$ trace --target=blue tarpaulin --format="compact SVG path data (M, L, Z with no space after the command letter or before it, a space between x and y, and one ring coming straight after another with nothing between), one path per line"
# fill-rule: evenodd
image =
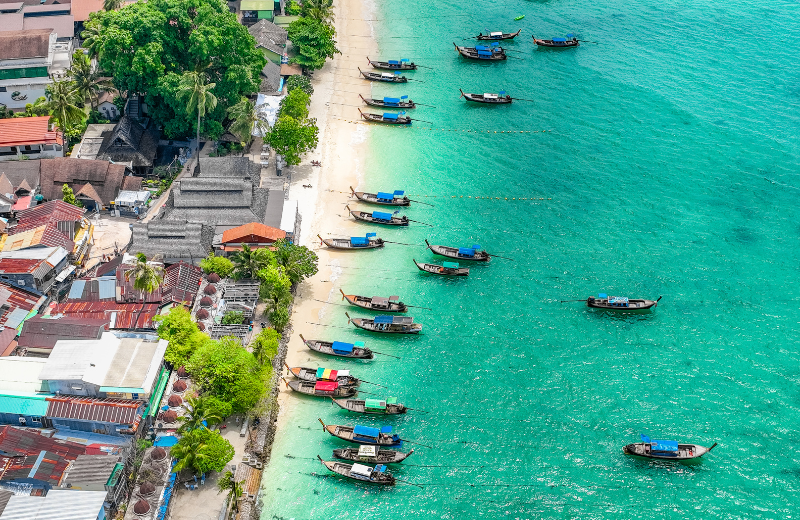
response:
M369 233L366 233L366 236L367 238L372 237L376 237L377 234L373 232Z
M678 452L678 442L669 440L653 440L651 444L651 448L653 451L672 452Z
M176 436L168 435L170 436L163 436L159 438L154 442L154 446L166 447L170 447L178 443L178 439Z
M384 119L394 120L398 119L398 114L390 113L384 113L383 116Z
M475 49L480 51L481 50L489 51L489 47L487 46L476 46Z
M380 427L380 431L381 433L388 434L392 433L392 426L388 425Z
M565 38L561 37L555 37L551 39L553 40L551 41L556 42L565 42L566 40Z
M351 237L350 242L351 240L351 245L356 246L363 246L368 245L368 239L365 237Z
M397 65L400 63L396 60L388 60L388 63L393 65Z
M375 219L381 220L390 221L392 217L392 214L390 213L385 212L373 211L372 216Z
M402 196L404 195L404 191L402 190L395 190L393 193L393 195L398 196Z
M389 201L393 200L393 194L392 194L385 192L378 192L376 197L380 200L384 200Z
M366 437L377 438L379 435L379 431L377 428L369 427L358 425L356 425L353 431L354 435L364 436Z
M491 57L492 55L493 54L489 51L478 51L478 56L485 57Z
M463 256L472 257L473 257L475 253L474 249L470 248L459 248L459 255Z
M332 349L336 352L347 353L352 353L354 345L352 344L342 342L334 341L332 345Z
M382 315L380 316L376 316L374 319L374 323L379 324L389 324L393 323L393 316Z
M383 100L385 104L392 104L396 105L400 103L400 99L398 98L396 98L384 97Z

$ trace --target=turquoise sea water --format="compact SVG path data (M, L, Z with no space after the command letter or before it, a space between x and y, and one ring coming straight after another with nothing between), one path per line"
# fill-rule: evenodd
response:
M512 1L379 3L378 31L383 58L406 57L437 69L411 73L425 83L374 87L374 94L405 94L437 108L421 107L409 114L435 124L417 123L410 129L372 127L365 190L402 189L436 207L412 206L408 217L436 226L370 230L397 242L472 245L516 259L474 267L468 279L435 279L417 272L410 260L436 260L424 249L389 244L383 251L341 256L342 274L333 284L355 294L401 295L405 302L434 309L409 313L426 327L420 337L376 337L343 328L317 328L322 339L365 340L373 349L402 357L399 361L380 355L371 363L336 363L309 353L309 363L349 368L365 380L386 384L406 405L428 411L386 420L353 416L315 399L298 399L274 445L272 461L264 475L264 518L792 518L800 507L800 356L798 352L800 197L800 66L800 5L796 2ZM406 438L429 444L395 469L396 477L422 485L381 489L333 478L315 459L345 445L321 432L317 417L328 423L393 424ZM698 465L650 463L625 457L621 448L641 434L719 446ZM509 31L524 28L508 49L523 59L491 64L470 63L457 56L450 43L488 28ZM614 316L589 311L583 303L558 303L599 292L649 298L664 297L654 315ZM459 86L468 92L508 91L512 96L536 100L503 107L470 106L458 98ZM563 51L535 50L530 39L570 33L601 43ZM330 307L326 318L331 325L345 326L344 307ZM486 130L549 130L530 134L486 134Z

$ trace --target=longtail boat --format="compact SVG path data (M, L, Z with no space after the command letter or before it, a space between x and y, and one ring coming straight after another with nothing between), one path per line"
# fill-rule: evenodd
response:
M388 447L402 447L403 443L398 434L392 434L392 426L384 426L379 429L375 428L358 425L353 426L341 425L327 425L320 419L318 419L323 426L324 430L333 436L346 441L366 445L372 445Z
M371 122L395 125L411 125L413 120L409 117L401 114L389 113L378 114L367 112L362 112L359 108L359 113L364 120Z
M374 332L385 333L414 334L418 334L422 329L422 325L413 322L413 317L401 316L377 316L373 318L351 318L347 312L348 321L358 328Z
M381 238L375 237L376 233L367 233L365 237L352 237L348 239L337 238L323 239L319 234L318 237L327 247L334 249L354 250L365 249L372 249L384 247L384 242Z
M365 347L363 342L356 342L352 344L336 341L332 342L328 342L316 340L305 340L301 333L300 338L308 348L320 353L339 357L361 359L373 359L374 355L370 349Z
M397 415L406 413L407 409L404 405L397 403L396 397L390 397L385 399L331 399L336 405L345 410L357 413L366 414L389 415Z
M580 43L576 38L569 39L561 37L558 37L550 39L537 39L534 35L533 40L536 45L540 47L555 48L561 48L578 47Z
M319 381L313 382L293 380L289 381L284 380L288 387L294 391L307 395L321 397L351 397L357 395L358 389L352 386L340 387L336 381Z
M333 381L338 383L339 387L356 386L360 384L360 380L350 375L350 370L337 370L327 369L323 367L316 368L298 367L291 367L284 362L287 369L293 376L303 381L309 382L326 381Z
M461 47L453 43L458 53L462 56L469 59L488 61L501 61L508 60L505 51L500 47L495 46L491 48L486 46L476 46L475 48Z
M357 199L363 202L374 204L392 206L410 206L410 199L404 195L404 191L400 190L396 190L392 193L384 192L373 193L359 192L355 191L352 186L350 186L351 192Z
M521 33L521 29L514 33L490 32L486 35L482 34L482 33L475 37L478 40L509 40L513 39Z
M386 466L381 464L371 467L356 463L352 464L348 464L335 461L324 461L318 454L318 458L323 465L331 471L338 474L354 480L373 484L384 485L395 485L395 479L390 473L386 471Z
M383 449L379 447L375 446L362 445L357 448L341 448L333 450L333 456L340 459L371 464L381 464L400 463L415 452L412 448L411 452L405 453L394 450Z
M627 297L613 296L609 296L604 293L600 293L597 298L590 296L587 300L587 307L612 311L635 312L644 312L649 311L655 308L662 297L660 296L657 300L635 299L631 299Z
M360 93L359 96L366 105L385 108L396 108L411 109L416 108L416 104L406 96L401 96L401 98L384 97L383 99L371 98L365 98ZM403 101L404 99L408 99L407 101Z
M485 251L481 251L481 245L475 244L468 248L458 247L459 248L437 245L431 245L426 238L425 242L429 249L436 255L442 256L459 260L465 260L483 262L488 262L491 258L489 254Z
M372 60L367 56L368 61L373 68L385 70L417 70L417 65L407 59L382 61Z
M458 263L450 262L443 262L441 266L436 264L424 263L419 263L413 260L419 270L432 274L442 276L469 276L469 268L464 267L460 267Z
M626 454L652 459L682 461L686 461L699 458L711 451L717 445L716 441L711 447L706 447L694 444L684 444L671 440L652 440L647 436L639 434L643 442L628 444L622 450Z
M408 310L408 306L399 300L399 296L381 297L375 296L369 297L354 295L347 295L340 289L342 295L342 299L347 301L351 305L369 310L384 312L392 312L403 313Z
M511 96L505 94L505 91L498 94L487 93L481 94L464 93L463 90L459 89L462 97L469 101L487 104L511 104L512 100Z
M382 73L366 72L359 70L360 74L366 79L373 81L395 83L404 83L408 82L408 78L404 76L398 74Z
M374 211L372 212L366 212L358 210L350 210L349 205L345 207L353 217L357 220L370 223L394 226L409 226L409 219L405 216L399 217L387 212Z

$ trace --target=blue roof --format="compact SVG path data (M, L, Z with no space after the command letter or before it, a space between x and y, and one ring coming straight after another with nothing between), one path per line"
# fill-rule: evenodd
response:
M353 433L356 435L366 436L368 437L377 438L380 432L377 428L369 427L358 425L354 427Z
M566 40L565 38L561 37L556 37L552 38L552 41L557 42L565 42Z
M385 97L383 99L384 103L392 103L397 104L401 101L400 100L399 98L395 98Z
M653 440L651 444L651 449L654 451L674 452L678 451L678 442L670 440Z
M393 316L383 315L379 315L381 316L376 316L374 319L374 323L383 324L389 324L393 323Z
M608 297L606 293L599 293L598 296L601 299L606 299Z
M333 350L337 352L349 353L353 351L354 344L351 344L342 342L334 341L332 345Z
M372 216L375 219L390 221L392 218L392 214L390 213L385 212L373 211Z
M38 396L20 396L4 394L0 396L0 413L5 413L9 414L35 416L43 416L47 413L49 402L45 400L46 395Z
M383 116L384 120L385 119L395 120L398 119L398 114L390 113L384 113Z
M365 237L351 237L350 242L351 240L351 245L367 245L369 240Z
M393 200L393 194L385 192L378 192L377 194L377 198L383 200Z
M475 250L471 248L459 248L459 255L473 257L475 253Z

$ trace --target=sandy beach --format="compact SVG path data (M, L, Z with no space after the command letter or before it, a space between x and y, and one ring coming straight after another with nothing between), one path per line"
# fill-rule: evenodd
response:
M324 313L333 311L336 307L328 306L316 300L327 301L333 292L339 293L334 283L337 276L336 264L343 253L332 252L320 244L317 234L324 236L350 236L350 232L363 234L363 228L357 229L354 221L346 216L345 204L350 200L346 193L351 185L357 189L363 177L369 127L365 124L348 122L359 118L357 107L344 105L360 105L359 93L368 96L371 90L369 82L359 78L357 66L364 68L367 54L377 55L377 45L373 38L362 37L373 34L371 24L363 19L375 19L374 11L365 0L338 0L335 5L337 41L342 54L329 61L322 70L315 72L312 82L315 90L311 99L310 116L316 118L320 130L319 145L316 151L307 155L293 177L291 191L299 201L299 208L302 218L301 243L319 254L319 273L299 286L293 308L291 337L288 346L286 361L290 366L307 365L312 356L299 337L301 333L307 338L314 338L324 333L324 328L308 324L319 322ZM278 436L286 414L293 402L290 390L281 383L278 401L280 408L277 426ZM320 160L322 168L305 167L312 160ZM313 188L303 188L303 184L311 184Z

